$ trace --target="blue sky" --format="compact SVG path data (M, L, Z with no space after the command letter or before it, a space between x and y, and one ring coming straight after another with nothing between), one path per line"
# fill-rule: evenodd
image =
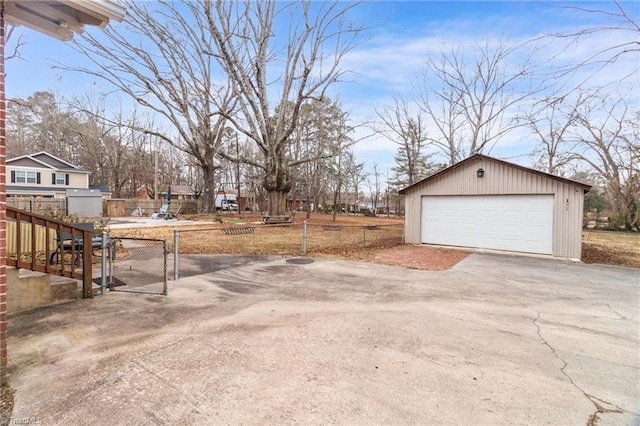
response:
M428 1L418 2L364 2L354 11L352 18L371 28L370 37L347 57L345 66L355 71L350 77L351 82L333 87L331 96L339 100L355 122L373 120L378 110L389 104L394 93L409 98L411 88L428 55L437 53L442 43L456 43L465 54L472 54L475 44L488 38L506 38L512 41L522 41L548 33L569 33L586 26L599 24L603 16L587 14L558 6L564 5L594 8L612 8L612 2L544 2L524 1L506 2L498 1L484 2L468 1L438 2ZM104 92L111 90L102 82L81 74L53 69L54 60L70 65L85 65L86 61L65 44L25 29L20 59L13 59L7 62L7 97L26 97L37 91L48 90L69 98L89 91ZM369 137L355 147L358 158L370 165L376 162L382 170L391 168L397 146L381 137ZM509 158L526 165L532 160L526 155L533 149L534 142L522 132L515 132L499 142L490 154L502 158ZM566 60L578 60L605 43L612 43L630 35L613 33L585 39L566 54ZM640 64L638 55L628 55L596 78L590 79L590 84L600 84ZM625 9L637 19L640 14L640 2L622 2ZM361 129L361 135L368 133Z

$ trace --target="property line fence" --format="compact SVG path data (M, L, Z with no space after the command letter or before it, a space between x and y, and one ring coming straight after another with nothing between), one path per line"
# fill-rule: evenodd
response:
M173 251L174 255L174 280L179 278L180 253L198 254L204 253L300 255L317 255L350 252L355 252L372 247L380 247L398 245L404 243L404 224L349 225L327 224L309 224L305 222L297 224L280 224L274 225L250 224L234 225L225 227L189 229L174 229Z
M51 213L55 213L62 217L67 214L67 200L64 198L46 198L24 197L7 197L6 202L8 207L12 207L32 213L43 215Z

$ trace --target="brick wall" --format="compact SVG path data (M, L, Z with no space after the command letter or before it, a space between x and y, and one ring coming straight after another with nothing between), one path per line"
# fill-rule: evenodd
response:
M0 384L4 385L6 382L7 366L7 285L6 262L6 170L6 149L5 116L6 111L5 90L5 31L4 8L4 1L0 0Z

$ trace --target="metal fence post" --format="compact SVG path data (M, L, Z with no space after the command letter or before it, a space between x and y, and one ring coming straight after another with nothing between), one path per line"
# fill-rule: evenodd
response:
M179 231L178 229L174 229L174 280L178 280L179 278Z
M307 220L303 221L303 233L302 250L304 255L306 255L307 251Z
M101 295L106 295L107 279L107 262L106 264L108 245L107 238L107 233L103 230L102 237L101 263Z
M111 256L109 264L108 281L108 285L110 289L113 289L114 283L114 262L116 254L118 240L114 239L113 238L110 242L111 248L110 256Z
M168 255L168 244L167 239L163 239L163 246L164 264L163 269L164 267L163 279L164 283L163 290L163 295L168 295L168 287L167 283L168 277L167 265Z
M363 247L366 247L366 226L363 226Z

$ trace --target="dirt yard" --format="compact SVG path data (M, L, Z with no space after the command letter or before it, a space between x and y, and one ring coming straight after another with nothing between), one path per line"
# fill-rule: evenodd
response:
M347 215L338 215L334 223L332 215L314 214L308 219L305 214L298 214L291 226L262 226L260 216L218 215L192 215L181 218L202 221L212 220L211 225L200 225L196 227L180 226L180 234L179 251L184 254L259 254L300 255L301 251L303 221L307 223L307 254L316 257L328 257L398 266L422 270L447 270L469 255L469 251L414 245L404 245L403 240L403 219L391 217L370 217ZM173 226L149 228L118 229L116 235L124 237L138 237L167 239L173 251ZM240 228L249 226L254 228L254 234L227 236L219 231L225 228Z

